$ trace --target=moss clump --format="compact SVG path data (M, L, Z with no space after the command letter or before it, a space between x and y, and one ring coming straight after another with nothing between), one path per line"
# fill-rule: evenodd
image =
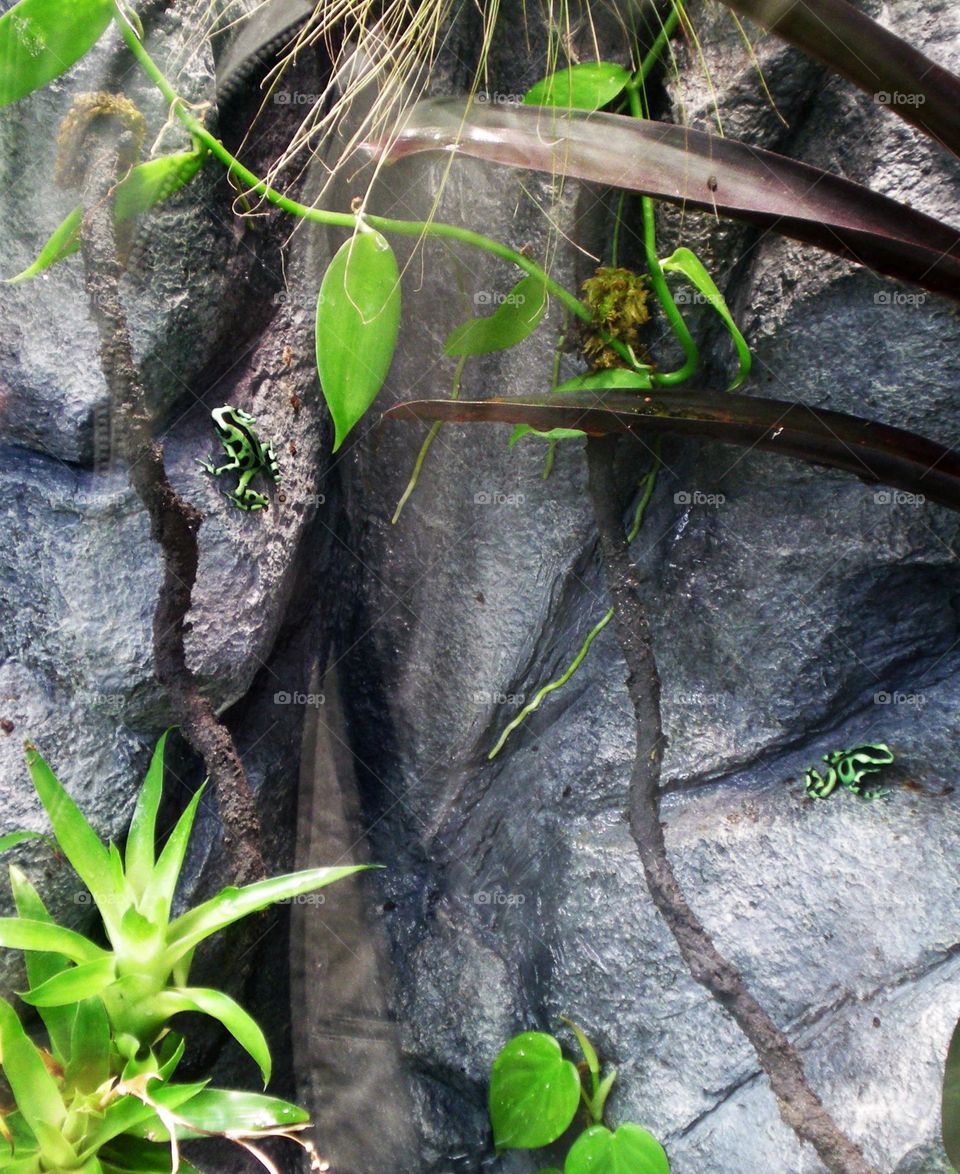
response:
M640 330L651 318L647 304L649 293L644 276L622 267L599 267L592 277L583 282L581 289L586 303L593 315L596 330L586 333L583 343L583 352L595 369L623 366L624 362L621 356L607 344L604 335L615 338L636 353L641 349Z

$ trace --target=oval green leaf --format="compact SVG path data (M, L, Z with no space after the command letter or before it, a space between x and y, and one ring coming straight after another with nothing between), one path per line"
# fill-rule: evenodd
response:
M32 264L15 276L5 279L6 284L14 284L29 279L63 259L73 254L79 249L82 212L81 208L75 208L64 220L49 238Z
M150 160L135 166L116 189L114 209L116 221L124 221L142 214L172 195L192 180L202 167L207 155L205 150L176 153Z
M161 201L168 198L192 179L202 166L206 156L205 152L192 151L166 156L137 165L116 188L114 208L117 222L128 220L147 211ZM76 208L64 219L45 244L34 262L19 274L5 280L9 285L29 279L76 252L79 248L82 217L82 209Z
M621 1125L614 1133L602 1125L593 1126L585 1131L576 1141L569 1152L564 1167L564 1174L669 1174L670 1166L664 1149L652 1134L634 1123Z
M444 348L445 354L457 357L479 355L507 349L524 340L541 321L547 305L546 291L542 281L534 276L527 276L517 283L492 314L486 317L472 319L458 327L448 336Z
M631 78L630 71L617 63L594 62L575 65L555 72L534 85L524 96L524 104L578 109L586 111L595 111L607 105L621 93Z
M546 431L536 429L529 425L519 423L514 430L508 443L508 448L512 448L521 438L527 435L532 435L548 441L555 441L567 439L577 439L582 438L587 434L581 430L566 428L557 428Z
M575 1065L564 1058L559 1045L553 1036L538 1032L524 1032L510 1040L493 1062L489 1098L489 1108L496 1148L535 1148L549 1144L565 1131L573 1119L580 1100L580 1079Z
M953 1034L947 1055L942 1100L942 1132L944 1147L950 1161L955 1168L960 1169L960 1022L958 1022Z
M399 271L393 251L381 233L362 230L341 247L327 269L319 292L316 321L316 356L321 387L335 425L335 452L372 404L386 379L393 357L400 321Z
M646 390L652 387L651 373L646 370L633 370L626 368L611 368L578 375L553 388L553 392L559 393L588 390Z
M728 389L732 391L739 387L750 372L752 360L750 349L735 323L723 296L699 258L689 248L679 247L672 255L660 262L664 271L681 273L692 283L705 301L709 303L722 318L735 344L739 362L738 372Z
M22 0L0 18L0 106L8 105L42 87L68 69L96 43L111 21L113 10L112 0Z

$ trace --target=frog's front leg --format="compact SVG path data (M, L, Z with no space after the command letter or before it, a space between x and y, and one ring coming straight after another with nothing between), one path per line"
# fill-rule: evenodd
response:
M888 788L870 784L864 785L859 783L850 789L859 798L866 801L873 801L887 797L891 793Z
M822 799L827 797L835 790L838 781L837 772L832 766L828 766L825 778L815 767L809 768L805 773L806 795L814 799Z
M197 458L198 463L208 472L215 476L219 476L226 472L241 468L241 462L238 456L234 455L232 460L217 468L211 460L201 460Z

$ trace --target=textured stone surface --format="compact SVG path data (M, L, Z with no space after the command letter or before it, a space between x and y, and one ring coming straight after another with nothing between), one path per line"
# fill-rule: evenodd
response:
M330 538L318 521L326 498L315 468L323 427L316 395L306 303L287 293L280 258L281 224L268 217L246 226L231 214L232 193L217 168L209 167L190 188L142 222L138 269L123 278L122 292L172 482L202 510L199 575L189 620L188 658L234 732L266 816L264 854L274 872L292 866L294 798L310 658L324 646L328 609L316 606L319 585L328 581ZM74 257L30 284L0 288L2 411L0 415L0 498L4 540L0 554L0 751L0 829L46 827L23 762L22 739L33 738L103 836L122 840L153 742L172 716L153 675L151 627L162 571L159 555L118 453L93 445L92 415L107 402L94 324L83 288L82 261ZM93 54L47 90L0 113L4 177L2 248L5 274L22 268L71 205L72 196L52 188L56 127L78 92L123 86L148 116L148 149L167 119L163 100L142 83L111 32ZM283 480L271 510L242 515L195 463L218 448L208 409L228 401L254 412L265 437L277 437ZM213 99L209 29L227 7L203 2L153 17L148 44L184 94L196 101ZM282 916L265 928L248 995L277 1048L278 1091L293 1094L285 979L288 936ZM14 853L58 915L81 927L93 913L69 866L41 846L27 845ZM214 796L204 798L180 901L219 890L227 878ZM176 748L165 812L171 823L202 778L197 762ZM259 169L274 157L291 132L289 112L280 109L246 156ZM197 973L229 987L238 966L222 953L198 958ZM16 954L0 956L4 990L24 989ZM249 1065L236 1056L223 1062L239 1087L257 1084ZM172 129L164 135L162 150L182 149L184 140ZM207 1042L205 1078L219 1038ZM254 5L230 3L233 18ZM321 616L320 631L312 631L310 615ZM236 1174L236 1153L223 1168Z
M360 603L339 668L375 858L391 862L383 881L396 963L395 1001L424 1143L419 1170L480 1170L491 1148L485 1122L485 1072L507 1033L573 1015L621 1072L610 1114L650 1124L665 1141L677 1174L735 1170L811 1174L823 1167L780 1120L770 1089L742 1035L685 972L671 937L654 912L621 814L635 739L614 632L605 630L570 686L550 696L492 765L485 755L518 703L564 668L607 605L596 561L579 445L562 446L550 480L539 478L543 449L529 441L507 452L508 428L443 428L398 527L388 525L424 432L418 425L391 424L358 436L339 464L346 484L352 584ZM664 695L667 846L691 903L774 1017L800 1046L812 1084L881 1170L945 1170L938 1140L940 1066L960 1002L956 980L957 728L957 517L834 473L743 450L668 442L658 492L633 551L646 576ZM957 314L945 304L800 246L701 216L661 215L662 252L683 241L704 255L754 345L756 392L854 411L956 441ZM766 37L756 49L785 127L771 110L727 12L695 10L725 133L809 159L960 224L959 169L873 101ZM390 169L376 197L375 210L417 216L446 176L438 216L548 253L547 226L530 207L550 200L547 180L473 165L422 160ZM431 246L406 275L404 333L385 397L447 395L453 364L439 350L477 290L507 291L514 278L482 258ZM867 806L845 794L818 806L803 801L802 770L825 751L866 739L888 740L898 753L897 787L890 801ZM542 390L559 324L555 317L518 350L466 365L463 395ZM956 13L936 5L886 5L882 18L950 67L959 64ZM713 117L696 56L680 49L679 78L668 87L673 116L707 128ZM594 201L567 185L552 222L594 249L598 220L579 220ZM508 32L489 89L512 94L529 81L529 64ZM704 308L691 315L718 383L729 369L731 350ZM641 474L640 447L624 454L624 478ZM556 275L573 280L572 254L558 250ZM543 1162L518 1154L504 1168L533 1172Z
M575 1017L620 1072L610 1116L648 1123L666 1142L676 1174L814 1174L822 1168L785 1126L744 1039L688 975L650 902L622 816L634 741L621 658L609 629L566 689L552 694L491 764L485 755L519 704L564 669L608 605L596 557L579 442L563 446L546 482L538 442L507 449L508 428L442 430L399 525L389 525L425 430L370 418L333 458L317 402L309 324L319 271L344 234L302 236L284 286L274 224L245 229L229 219L229 194L214 170L152 219L141 271L124 286L175 484L206 513L188 654L234 729L265 807L270 862L286 868L306 695L332 648L347 723L341 732L318 702L316 718L355 774L355 823L322 842L311 864L354 850L389 867L332 917L304 921L319 968L306 973L292 1028L329 1016L297 1043L324 1053L302 1082L325 1126L320 1151L338 1157L332 1080L355 1081L370 1094L336 1101L363 1160L336 1165L337 1174L471 1174L494 1166L485 1107L488 1064L511 1032ZM958 581L956 516L772 456L669 441L659 488L633 552L645 572L664 693L667 846L692 905L802 1052L814 1087L881 1170L917 1174L947 1170L937 1138L940 1064L960 1006L957 948ZM0 736L1 826L43 826L22 765L21 736L32 735L106 835L122 836L151 741L170 717L152 676L149 636L160 563L122 469L100 470L90 420L105 394L77 258L30 286L0 288L3 544L0 554L0 715L15 727ZM692 244L717 276L756 351L755 390L858 412L956 441L957 315L942 303L771 236L669 210L661 216L661 249ZM765 37L756 49L786 128L772 111L725 9L694 10L726 133L826 165L960 225L957 168L877 105ZM552 256L555 275L573 288L593 266L564 240L600 255L607 226L594 192L462 161L422 159L389 168L373 200L377 211L423 217L444 181L438 216ZM441 344L451 328L510 288L518 275L472 251L430 244L404 272L404 332L384 400L448 393L455 371ZM4 266L22 268L70 206L51 185L54 128L75 94L124 71L111 41L59 84L0 116ZM207 410L223 401L249 408L280 447L284 498L264 517L234 512L194 462L214 447ZM802 770L828 749L882 737L899 752L895 793L887 803L802 800ZM545 325L517 350L466 364L463 394L543 390L562 323L555 305ZM283 1001L286 930L272 922L247 996L277 1043L281 1092L294 1088ZM486 85L490 99L521 92L541 71L517 6L506 6ZM945 65L959 66L957 13L943 0L876 10ZM708 127L714 119L696 55L678 47L680 73L663 100L673 117ZM54 904L80 926L88 914L66 869L32 846L19 852ZM214 806L206 800L186 890L207 894L222 878ZM470 79L478 19L471 9L442 57L437 89L460 92ZM704 307L691 313L716 382L729 371L730 347ZM385 1104L408 1115L418 1154L401 1157L375 1125ZM205 4L177 8L153 33L158 56L172 52ZM315 799L345 792L344 777L306 762L302 782ZM210 62L204 50L177 81L196 100L209 96ZM530 1174L544 1163L521 1153L495 1163L510 1174ZM156 136L167 113L134 82ZM624 484L641 474L640 446L623 449ZM249 1086L251 1070L234 1054L221 1070ZM231 968L229 952L206 960L216 979ZM194 763L176 764L185 788L197 783ZM341 208L363 187L332 194ZM599 43L623 49L607 26ZM280 139L257 141L264 160Z

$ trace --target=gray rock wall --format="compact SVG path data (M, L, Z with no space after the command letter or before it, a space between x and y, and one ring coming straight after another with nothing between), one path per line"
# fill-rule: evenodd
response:
M562 1013L577 1019L620 1074L610 1117L648 1123L664 1141L677 1174L737 1171L806 1174L823 1168L780 1121L774 1099L745 1039L688 975L650 900L622 814L635 741L614 632L604 631L572 683L551 696L492 764L485 756L517 704L565 667L606 607L578 443L562 445L550 480L541 480L543 449L530 441L508 452L506 427L443 428L399 525L389 524L423 436L423 427L393 423L361 431L342 459L357 611L338 667L374 857L388 863L386 921L395 959L394 1006L422 1138L421 1171L479 1170L490 1151L484 1103L489 1064L507 1036L523 1028L555 1029ZM957 517L838 474L743 450L669 442L656 496L633 552L647 576L669 741L664 808L668 850L695 910L802 1053L814 1087L879 1169L940 1171L939 1090L946 1044L960 1008L957 980L957 601ZM949 305L774 236L671 211L661 215L661 253L685 242L704 256L754 346L756 392L870 415L957 440L957 317ZM959 224L958 167L878 105L771 39L753 34L765 78L787 127L773 113L726 9L693 9L725 132L830 167ZM552 188L548 178L429 158L394 166L378 188L376 211L417 216L443 184L438 215L552 257L556 275L571 284L589 272L587 259L561 246L534 206L550 206L556 231L600 251L603 220L593 191ZM385 395L388 400L448 394L453 365L440 346L478 292L506 293L515 278L483 257L429 244L405 280L404 332ZM884 739L898 751L897 787L889 801L868 806L847 795L816 805L803 799L802 770L828 749ZM514 351L466 365L464 396L543 391L561 324L555 307L541 331ZM947 66L960 64L957 14L945 6L891 5L881 16ZM713 100L696 54L680 46L666 116L715 129ZM488 87L515 94L534 78L516 32L505 31ZM693 313L715 383L729 370L731 349L706 312ZM624 478L640 478L644 454L638 445L624 456ZM543 1162L514 1155L502 1168L533 1171ZM387 1161L371 1136L368 1169Z
M285 1091L292 1087L291 1054L338 1174L471 1174L493 1163L484 1101L490 1062L509 1034L573 1016L619 1072L610 1119L646 1122L665 1141L676 1174L812 1174L822 1168L786 1128L745 1040L688 975L648 896L622 814L635 737L614 632L605 630L570 685L549 697L492 764L485 756L519 703L564 669L607 607L578 441L563 445L548 481L537 441L506 450L507 428L443 428L398 526L389 523L423 437L422 427L367 420L334 458L313 372L311 320L318 276L342 234L300 234L281 268L282 224L233 220L228 189L213 167L150 219L144 259L124 289L174 483L205 512L188 655L235 732L262 801L271 863L289 867L307 693L334 688L342 715L315 700L309 756L303 761L299 859L320 864L353 853L389 866L298 921L292 1015L286 1014L284 922L270 929L248 999L274 1041ZM938 507L911 503L842 475L761 454L672 441L634 557L646 573L669 739L664 810L669 852L695 910L802 1052L814 1087L881 1170L923 1174L947 1170L938 1140L939 1082L949 1031L960 1013L957 949L957 518ZM0 288L0 479L6 540L0 548L0 714L1 828L43 825L22 765L21 737L33 736L105 836L122 837L151 743L171 717L152 674L150 628L161 566L123 469L104 461L94 424L107 401L78 257L30 285ZM944 303L771 236L669 210L659 218L663 254L682 241L698 250L717 278L755 350L754 390L864 414L957 441L957 314ZM779 121L724 8L693 8L725 132L827 166L960 225L957 167L880 107L769 38L754 38ZM422 217L442 188L437 215L550 257L554 275L574 288L603 252L610 221L597 192L537 176L424 157L388 169L374 196L376 211ZM23 268L72 204L51 185L54 130L75 94L126 74L115 38L48 91L0 113L0 235L5 274ZM404 272L404 334L383 400L448 394L455 364L441 355L445 334L516 279L478 252L429 244ZM194 463L212 447L208 409L228 401L251 410L280 448L284 497L264 516L234 512ZM888 802L866 805L844 794L816 806L803 800L801 772L824 751L871 738L898 751L897 786ZM465 395L543 390L563 323L555 305L540 330L518 349L466 365ZM505 5L486 84L489 96L519 94L539 76L542 38ZM941 1L897 2L875 13L947 66L960 67L959 13ZM183 61L177 84L196 101L210 96L211 52L182 53L207 4L186 4L157 19L150 37L158 56ZM715 117L697 54L677 43L677 70L660 99L665 116L709 128ZM30 847L19 854L52 903L79 925L90 917L66 868ZM462 93L472 74L478 19L470 8L441 56L436 89ZM215 811L206 806L184 893L208 893L223 881ZM730 347L705 310L691 312L716 384L730 367ZM294 125L276 103L250 159L263 171ZM154 140L167 118L161 103L129 76ZM181 758L171 810L198 781L196 763ZM623 446L624 486L643 472L642 446ZM604 54L623 53L614 21L596 33ZM220 1072L251 1085L249 1067L227 1054ZM499 1167L520 1174L543 1163L515 1154ZM221 953L205 963L219 977L231 963ZM7 956L4 984L22 986Z

